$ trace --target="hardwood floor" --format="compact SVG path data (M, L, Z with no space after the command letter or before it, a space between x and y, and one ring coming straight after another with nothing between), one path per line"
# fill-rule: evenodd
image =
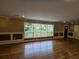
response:
M19 44L6 45L0 46L0 59L79 59L79 40L72 40L68 39L70 40L66 39L68 40L50 40L46 41L34 42L27 43Z

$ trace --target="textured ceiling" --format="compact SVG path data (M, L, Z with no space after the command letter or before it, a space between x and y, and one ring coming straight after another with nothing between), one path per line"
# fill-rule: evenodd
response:
M32 19L36 20L51 21L70 21L74 20L79 19L79 0L0 0L0 15L10 15L14 16L15 15L19 15L20 17L24 16L24 18Z

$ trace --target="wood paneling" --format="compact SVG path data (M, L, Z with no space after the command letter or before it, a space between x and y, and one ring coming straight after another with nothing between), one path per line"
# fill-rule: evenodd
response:
M64 31L64 24L54 24L54 31Z
M24 30L24 21L22 19L9 17L0 17L0 32L23 32Z

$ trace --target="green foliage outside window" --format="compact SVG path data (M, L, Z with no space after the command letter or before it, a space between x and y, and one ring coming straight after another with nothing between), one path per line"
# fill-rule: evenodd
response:
M49 24L40 24L28 23L24 23L24 28L25 34L24 38L30 38L43 37L53 36L53 32L54 26Z

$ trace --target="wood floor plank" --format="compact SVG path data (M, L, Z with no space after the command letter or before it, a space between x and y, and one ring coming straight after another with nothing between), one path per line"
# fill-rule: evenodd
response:
M72 40L68 39L70 40L66 40L62 39L64 40L54 40L42 41L36 42L26 43L18 44L6 45L0 46L0 59L79 59L79 40Z

